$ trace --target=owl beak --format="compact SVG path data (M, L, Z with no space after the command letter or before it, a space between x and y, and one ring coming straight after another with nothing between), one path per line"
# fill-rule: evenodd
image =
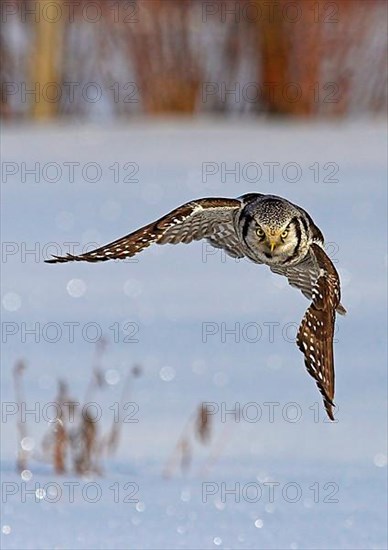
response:
M273 252L276 247L278 243L278 241L277 237L270 237L268 238L268 242L270 249L271 253Z

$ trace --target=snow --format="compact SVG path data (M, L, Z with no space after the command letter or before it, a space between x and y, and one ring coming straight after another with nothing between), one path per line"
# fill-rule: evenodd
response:
M3 414L2 423L2 548L191 549L203 548L378 549L387 548L386 499L386 201L386 129L383 121L283 123L206 120L135 121L127 125L27 125L3 127L2 135L2 329L3 335L2 406L14 401L12 366L22 356L28 365L23 379L27 406L36 408L38 417L28 416L27 428L37 448L48 423L42 410L55 396L57 378L68 379L71 396L83 403L94 355L94 337L100 330L110 341L102 361L112 383L93 397L101 411L100 433L109 428L127 369L137 362L144 366L143 376L134 381L129 400L138 404L137 423L126 424L116 458L105 460L103 477L56 476L49 466L33 459L28 465L33 477L25 482L14 470L17 441L15 415ZM264 267L233 259L202 245L151 247L135 261L54 265L42 263L50 253L64 253L71 242L78 253L85 243L104 244L132 231L187 201L202 196L237 196L251 191L281 195L306 208L323 232L342 279L342 301L349 314L338 319L335 348L337 423L326 422L319 392L303 367L303 359L292 338L308 304L304 297ZM205 469L213 451L196 445L190 473L165 479L161 473L189 416L203 400L214 404L214 438L227 434L226 443L213 467ZM134 487L139 502L123 502ZM230 409L242 410L240 422L233 421ZM258 500L249 492L263 491ZM37 167L36 177L25 171ZM74 500L68 492L73 481Z

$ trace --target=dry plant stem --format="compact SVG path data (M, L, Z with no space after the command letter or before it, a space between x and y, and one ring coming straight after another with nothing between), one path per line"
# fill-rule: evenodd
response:
M204 445L210 441L211 433L211 415L210 415L207 407L202 402L198 408L196 423L196 431L195 433L200 442Z
M78 452L74 458L74 468L77 474L82 475L90 472L94 472L100 474L101 470L98 464L99 455L98 451L99 447L97 444L97 429L93 420L87 414L83 416L81 425L78 432L78 436L75 440L78 445Z
M177 441L172 453L167 461L165 466L163 470L163 477L167 478L171 478L175 471L181 459L181 465L183 470L190 462L191 457L190 454L190 450L187 445L189 437L188 437L196 417L197 411L191 414L182 431L180 436Z
M56 473L61 474L65 473L66 469L66 460L67 454L71 441L69 425L70 416L74 416L74 401L69 396L67 383L59 378L58 383L58 392L54 401L60 408L60 417L56 417L55 422L50 422L48 432L44 435L41 446L43 452L42 455L34 453L34 459L52 464ZM65 414L65 408L69 411Z
M62 421L57 421L54 433L54 451L53 455L54 467L56 473L61 474L65 473L66 469L65 462L66 458L66 454L68 442L68 436L66 428Z
M85 395L84 402L86 403L90 402L92 396L95 390L99 387L101 387L102 379L102 369L101 364L103 355L105 351L107 343L103 338L96 342L93 360L92 361L92 375L88 386Z
M53 427L54 437L53 459L55 472L58 474L63 474L66 470L66 456L68 447L69 439L65 416L62 411L61 418L58 417ZM67 384L59 379L58 384L58 395L56 401L61 406L61 410L63 410L64 403L69 403L70 401L67 397Z
M100 452L112 455L116 452L118 447L123 423L124 423L124 416L122 412L129 398L131 388L131 384L134 378L136 378L141 375L142 369L140 365L135 364L128 373L123 385L119 405L119 410L120 412L118 421L113 417L111 428L107 435L102 439Z
M199 476L202 477L210 472L212 468L219 459L222 453L225 449L230 440L230 438L232 431L232 426L229 422L229 424L225 424L223 429L218 440L215 445L212 452L209 455L205 462L202 466L199 472Z
M27 469L27 460L29 455L28 451L24 450L22 447L22 441L27 435L27 431L26 426L21 420L18 415L17 422L18 443L17 462L17 471L20 472ZM13 370L14 388L16 401L18 404L19 410L21 410L21 404L24 400L24 395L22 387L22 376L24 371L26 367L22 361L18 361L15 365Z
M112 425L110 431L103 444L109 454L112 455L116 452L119 444L119 440L123 422L123 416L121 413L119 416L119 422L116 422L113 418ZM132 373L132 369L127 375L125 382L122 389L120 400L120 406L119 411L121 412L125 403L129 397L131 387Z

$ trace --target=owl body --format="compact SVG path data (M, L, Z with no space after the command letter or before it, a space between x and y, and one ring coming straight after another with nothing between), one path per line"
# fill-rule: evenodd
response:
M265 264L275 273L286 277L291 286L298 288L311 302L300 324L296 341L298 347L304 355L306 368L315 381L321 393L328 416L333 421L334 372L333 339L336 313L344 314L345 310L340 302L340 281L336 269L324 250L324 237L306 210L279 196L250 193L234 199L226 198L204 198L185 203L159 219L111 243L81 255L56 256L46 262L61 263L76 261L97 262L132 257L153 244L168 244L189 243L195 240L205 239L214 247L223 249L229 255L236 258L246 257L258 264Z

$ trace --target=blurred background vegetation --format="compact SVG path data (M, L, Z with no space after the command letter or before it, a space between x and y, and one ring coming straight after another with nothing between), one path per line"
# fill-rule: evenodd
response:
M121 119L139 115L181 114L185 115L220 114L227 115L238 114L281 116L353 116L384 113L386 106L387 4L385 0L337 0L333 2L305 0L139 0L135 1L85 0L6 0L1 3L2 14L1 51L2 118L8 120L76 117L94 120Z

